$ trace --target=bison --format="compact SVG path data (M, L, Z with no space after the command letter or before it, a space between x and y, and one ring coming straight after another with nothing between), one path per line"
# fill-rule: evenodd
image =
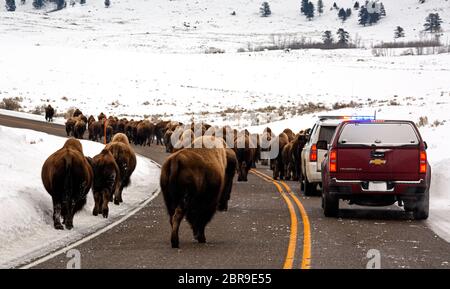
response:
M73 111L72 117L77 117L84 114L77 108L74 112Z
M82 209L86 202L87 195L92 185L93 179L93 171L90 163L84 156L81 143L74 138L70 138L65 143L63 147L48 157L44 163L42 168L41 175L42 181L45 188L52 198L53 206L53 216L54 228L59 230L63 229L60 218L63 217L63 223L68 230L73 229L73 218L75 213Z
M94 174L93 187L93 192L95 205L93 211L93 215L96 216L101 212L103 217L107 219L109 210L108 203L112 201L113 195L120 187L120 171L114 157L109 150L103 149L100 154L95 156L92 161L92 165Z
M114 158L119 168L120 174L120 184L119 188L114 195L114 204L118 205L123 201L122 197L122 193L123 189L129 185L131 176L134 171L136 167L136 156L134 152L129 143L129 141L126 135L122 133L119 133L114 136L112 140L105 148L106 150L110 151Z
M291 153L292 165L293 180L296 181L300 180L301 176L302 176L301 165L301 153L304 147L308 140L307 135L303 131L298 134L297 135L293 142L292 151Z
M242 181L246 182L248 173L254 161L256 153L256 147L250 139L250 137L246 134L241 134L235 141L234 148L236 155L238 164L237 168L238 172L238 182Z
M172 229L171 236L171 242L172 248L179 248L179 242L178 232L181 221L185 217L192 227L194 238L200 243L206 243L205 228L214 215L218 207L221 196L225 187L226 177L227 155L224 141L218 138L210 137L200 137L194 141L193 146L198 147L199 143L202 148L189 148L183 149L169 156L161 168L160 184L169 216ZM211 144L217 148L210 148Z
M290 142L284 146L281 152L282 156L283 170L284 168L285 178L286 180L290 180L294 176L293 174L293 170L292 168L294 164L293 163L292 154L293 146L293 142Z
M283 147L289 143L289 141L288 137L285 133L281 133L280 135L273 139L272 140L271 144L272 148L278 146L278 151L276 155L270 161L270 167L273 171L273 177L275 180L279 178L282 180L284 179L285 173L282 155ZM274 143L278 141L278 144Z
M45 118L47 122L53 122L53 117L55 113L55 111L53 107L49 104L46 108L45 106Z
M73 135L75 138L82 139L84 134L86 130L86 123L83 119L79 118L80 119L76 119L76 121L73 127Z

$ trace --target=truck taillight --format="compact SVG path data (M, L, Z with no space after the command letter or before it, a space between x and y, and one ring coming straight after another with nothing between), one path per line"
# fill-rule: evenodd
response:
M310 153L310 162L316 162L317 160L317 148L316 144L314 144L311 146Z
M420 171L418 172L422 173L426 173L427 171L427 156L425 151L421 151L420 154L420 159L419 161Z
M336 172L337 170L337 154L336 150L332 150L330 151L329 164L329 171L332 172Z

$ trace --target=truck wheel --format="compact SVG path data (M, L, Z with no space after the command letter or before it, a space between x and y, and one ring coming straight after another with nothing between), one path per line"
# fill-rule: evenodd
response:
M330 195L329 193L324 190L323 189L322 198L322 206L324 211L324 215L327 217L336 217L338 216L339 208L339 199L334 196Z
M305 196L312 196L316 194L316 189L317 185L314 183L310 183L307 178L307 177L304 176L303 178L304 180L304 184L303 189L304 187L304 192Z
M414 219L417 220L424 220L428 218L429 212L429 189L427 189L422 197L417 201L416 206L413 212Z

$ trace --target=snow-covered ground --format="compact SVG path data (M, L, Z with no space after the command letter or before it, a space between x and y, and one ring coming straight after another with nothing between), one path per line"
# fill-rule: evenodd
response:
M74 229L60 231L53 228L52 214L53 210L51 198L42 185L41 177L41 167L48 156L55 151L63 146L66 139L29 130L15 129L0 126L0 183L2 187L0 194L0 268L6 268L19 265L23 262L40 256L77 240L104 227L120 217L125 215L146 200L154 196L159 186L159 168L148 159L138 156L136 169L131 179L132 183L124 192L124 203L119 206L110 205L110 215L108 219L92 216L92 210L94 202L91 191L88 196L88 201L84 209L74 216ZM84 154L92 157L100 152L103 147L101 144L88 141L82 141Z
M0 100L5 97L20 97L23 111L31 111L36 107L50 102L59 114L74 106L79 107L86 115L103 113L132 117L157 116L185 121L189 121L193 115L196 120L201 119L215 124L226 123L242 126L255 124L258 119L247 114L260 108L257 118L263 123L268 114L265 110L268 106L291 108L310 102L316 103L321 102L330 107L336 102L354 102L379 106L378 102L395 100L403 105L421 106L424 102L433 105L439 102L446 102L450 95L450 54L413 56L373 57L370 50L304 50L287 53L277 51L256 53L211 55L199 54L161 54L127 51L104 51L96 49L65 48L63 53L59 53L60 48L8 45L0 45ZM227 110L246 110L246 114L223 113Z
M233 53L239 48L247 48L248 44L257 45L270 43L272 34L288 38L320 40L321 34L326 30L336 31L340 28L347 30L353 39L359 38L361 43L368 46L381 41L393 41L394 29L401 25L405 30L406 41L420 38L426 16L430 13L438 12L443 20L444 42L448 41L448 35L450 16L450 2L446 0L427 0L423 5L417 0L383 0L387 15L375 25L364 27L358 24L358 10L353 10L350 18L344 24L338 17L338 10L329 10L335 1L342 8L352 8L355 0L324 0L324 13L310 21L300 14L300 0L268 0L273 14L269 17L260 17L258 12L263 0L173 0L114 0L108 9L104 8L104 1L88 0L85 6L76 5L56 12L44 14L53 8L53 5L39 11L32 8L30 0L24 5L17 4L17 12L10 12L0 9L0 43L11 42L29 45L80 47L106 49L129 49L143 51L174 52L181 53L203 52L210 47L216 47ZM230 15L235 10L236 16ZM360 0L361 5L366 1Z

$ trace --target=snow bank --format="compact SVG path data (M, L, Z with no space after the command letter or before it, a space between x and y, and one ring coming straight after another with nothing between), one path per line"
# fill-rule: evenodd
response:
M0 182L1 186L0 193L0 268L16 266L30 259L35 258L72 242L111 223L119 217L125 215L138 205L154 195L159 185L159 168L148 159L138 156L136 169L131 179L133 184L123 192L124 203L119 206L110 205L110 217L106 219L92 216L92 210L94 202L91 191L85 208L74 217L74 229L60 231L53 228L52 214L53 210L51 198L43 187L41 179L41 168L46 158L52 153L63 146L66 139L28 130L7 128L0 125ZM88 141L82 141L83 148L85 155L94 157L102 149L103 145Z

